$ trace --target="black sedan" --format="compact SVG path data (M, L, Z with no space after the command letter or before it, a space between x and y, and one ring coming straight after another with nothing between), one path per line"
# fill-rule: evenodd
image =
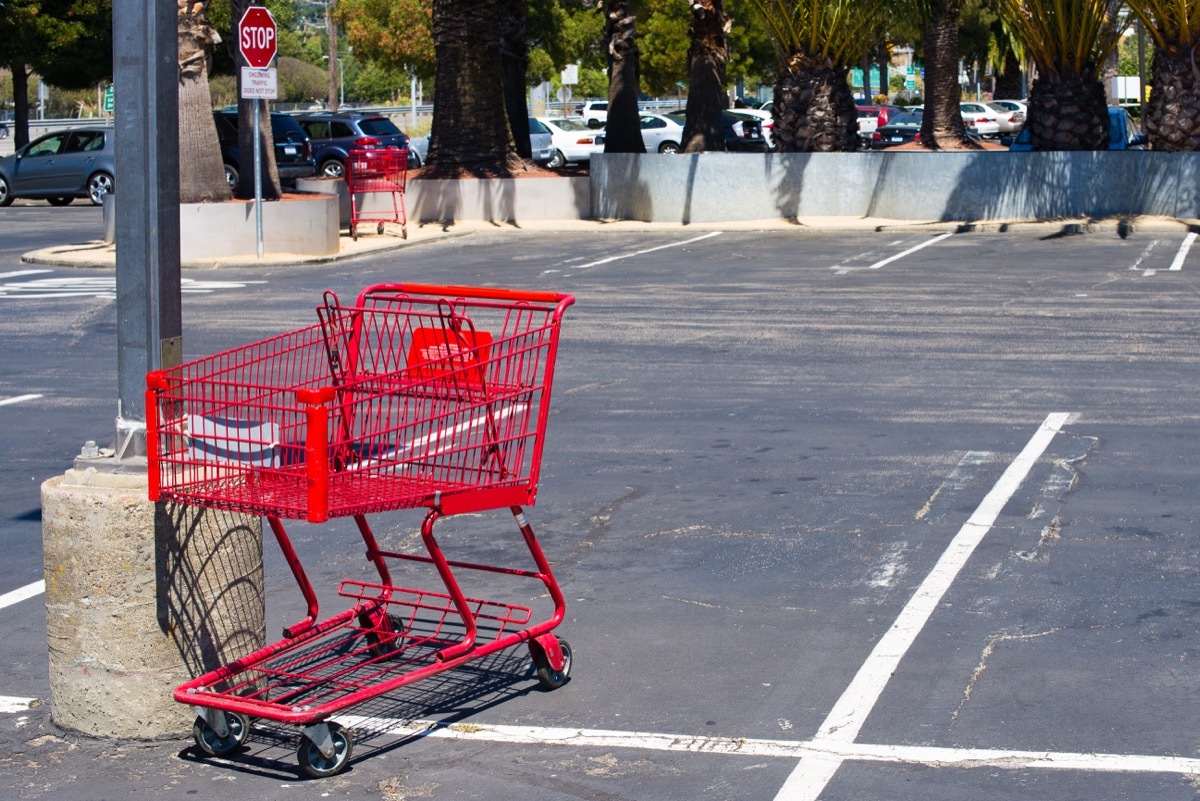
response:
M879 150L909 143L919 138L922 121L922 115L918 113L910 113L893 116L886 125L879 127L871 134L870 144L871 150Z

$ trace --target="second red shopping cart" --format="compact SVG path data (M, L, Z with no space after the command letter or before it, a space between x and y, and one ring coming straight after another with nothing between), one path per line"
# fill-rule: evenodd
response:
M209 755L231 752L244 742L254 717L300 726L299 764L311 777L329 776L343 770L353 750L350 732L330 718L348 707L505 648L523 644L529 647L540 682L551 690L568 682L572 656L570 646L551 633L565 617L564 597L522 508L535 502L562 317L574 300L570 295L480 288L380 284L363 291L353 306L343 306L328 292L317 324L148 376L147 406L151 499L266 515L308 609L303 619L285 630L283 639L178 687L174 698L197 709L196 746ZM351 601L347 609L320 621L317 596L283 524L285 518L319 521L353 516L376 577L342 579L337 592ZM434 525L446 515L509 508L530 561L525 567L449 560L434 536ZM548 615L536 619L530 604L468 597L458 579L464 573L535 581L550 598ZM425 508L420 554L381 549L365 515L403 508ZM432 589L401 585L393 570L401 565L422 565L440 580Z
M400 224L402 228L402 238L407 238L407 222L404 198L407 179L408 149L379 148L350 149L345 172L351 209L350 232L353 239L357 240L360 224L365 221L376 222L376 232L383 235L386 223Z

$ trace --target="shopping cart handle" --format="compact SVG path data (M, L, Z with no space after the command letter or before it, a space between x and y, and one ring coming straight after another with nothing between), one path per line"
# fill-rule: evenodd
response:
M473 287L449 285L445 286L418 284L378 284L366 288L360 294L357 305L362 307L372 294L400 293L444 297L460 297L476 299L546 303L574 302L573 296L551 292L515 290L501 288Z

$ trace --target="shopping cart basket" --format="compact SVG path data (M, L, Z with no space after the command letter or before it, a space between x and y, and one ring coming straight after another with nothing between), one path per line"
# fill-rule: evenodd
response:
M146 401L150 499L265 515L308 607L305 618L284 630L283 639L179 686L173 697L196 708L195 741L207 755L228 753L244 743L253 717L300 726L299 765L312 777L340 772L351 756L352 736L330 717L348 707L505 648L526 643L542 684L552 690L569 680L571 647L551 633L565 616L564 597L522 508L535 502L561 320L572 296L498 289L378 284L363 291L354 306L343 306L327 291L315 325L149 375ZM342 579L338 592L353 601L346 610L320 621L316 594L281 520L302 519L317 523L340 516L353 516L378 580ZM532 569L449 560L433 536L440 517L508 507L532 559ZM538 621L524 605L467 597L455 572L474 571L539 581L550 597L553 612ZM421 554L382 550L366 519L367 513L424 507ZM401 563L441 578L433 590L398 585L391 570Z
M391 222L402 226L402 238L407 238L406 213L404 199L407 176L408 149L382 149L350 149L345 171L351 210L350 234L357 241L359 223L365 221L375 221L377 234L384 234L385 223ZM366 193L377 195L372 203L367 203ZM390 204L379 196L387 194Z

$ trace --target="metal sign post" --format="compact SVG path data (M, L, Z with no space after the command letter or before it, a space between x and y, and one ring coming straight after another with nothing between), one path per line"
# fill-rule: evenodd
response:
M240 52L248 65L241 68L241 98L253 100L253 145L256 239L257 256L261 259L263 255L262 193L262 161L260 120L262 99L277 99L277 70L269 66L275 58L277 47L277 29L271 13L265 7L251 6L245 12L239 23L238 39Z

